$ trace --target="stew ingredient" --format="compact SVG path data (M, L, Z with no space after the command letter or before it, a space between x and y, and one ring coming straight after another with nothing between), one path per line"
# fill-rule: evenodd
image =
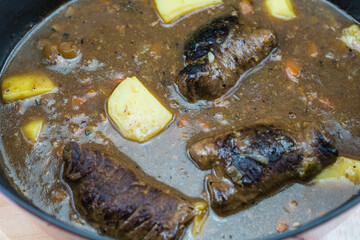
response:
M360 99L358 37L358 24L324 1L306 0L275 1L274 9L288 9L273 16L269 1L261 0L246 1L225 0L221 3L197 9L189 14L177 13L171 24L165 24L159 16L155 3L149 0L117 1L113 0L79 0L68 4L38 25L24 39L15 50L1 73L3 102L0 108L1 150L5 160L0 163L17 189L36 206L61 220L83 229L96 233L94 222L83 212L78 215L79 200L76 209L72 204L78 191L72 191L62 177L63 155L64 145L68 142L76 142L93 156L93 149L101 149L101 157L106 153L117 158L120 151L136 162L147 175L193 198L206 198L202 195L204 177L212 172L199 170L188 157L187 148L190 143L242 129L252 123L274 115L296 124L301 119L315 123L341 157L360 159L360 113L358 109ZM269 187L273 195L247 209L226 217L219 217L211 209L205 223L203 203L197 210L196 204L184 204L196 210L188 216L195 215L192 228L184 230L184 238L193 239L192 232L197 233L197 239L258 238L293 229L334 209L358 193L360 189L355 180L358 172L354 167L351 172L347 167L356 166L355 162L350 164L334 164L333 168L345 169L345 178L327 177L320 181L288 185L279 191ZM196 103L191 104L180 96L174 84L179 72L184 69L184 49L198 31L224 16L233 16L256 28L267 29L276 36L277 47L271 46L267 59L241 71L237 78L231 78L235 85L220 94L219 98L203 95ZM133 76L137 77L145 88L163 105L160 109L166 109L173 114L173 119L164 130L142 144L123 137L110 118L106 103L113 92L125 79ZM205 66L212 67L210 60L217 60L219 55L213 50L207 52ZM296 18L285 18L291 5ZM44 124L26 125L43 118ZM118 182L110 179L110 186L119 187ZM101 208L93 208L95 218ZM122 153L119 161L110 161L116 165L121 164ZM93 176L102 176L94 169ZM296 133L289 138L297 139ZM215 99L207 102L201 99ZM289 129L282 129L288 135Z

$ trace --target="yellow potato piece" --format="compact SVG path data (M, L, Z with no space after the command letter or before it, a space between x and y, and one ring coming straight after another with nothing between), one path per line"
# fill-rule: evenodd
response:
M173 117L172 113L165 108L148 90L135 76L131 78L128 78L119 84L110 97L107 103L108 114L119 129L123 136L128 139L140 142L146 141L153 137L163 130L172 119Z
M340 39L341 40L351 49L353 49L359 52L360 52L360 28L359 26L354 24L354 25L351 26L343 30L343 34Z
M211 5L219 4L222 3L222 0L155 0L155 4L159 14L161 16L165 23L169 23L171 22L178 17L183 15L189 12Z
M50 92L56 89L55 85L53 83L46 75L42 74L32 73L17 75L6 78L2 83L2 97L5 102L10 102L18 100L24 99L45 93Z
M22 132L27 141L32 142L30 143L35 143L37 142L44 124L44 120L40 119L38 120L34 120L26 124L22 127Z
M317 176L315 180L319 182L324 181L331 179L341 178L344 177L356 184L360 184L360 161L345 157L338 157L337 161L332 165L326 169L321 173Z
M196 236L196 235L200 234L203 226L207 218L208 212L208 204L205 202L197 202L194 204L195 210L195 215L193 223L192 232L192 234L195 238Z
M293 6L291 0L266 0L265 4L270 14L277 18L279 18L285 20L290 20L296 18L296 14L295 14Z

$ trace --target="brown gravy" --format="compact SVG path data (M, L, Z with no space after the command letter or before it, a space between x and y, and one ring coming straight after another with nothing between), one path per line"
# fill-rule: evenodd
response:
M66 5L39 24L21 42L8 61L2 73L2 78L15 74L40 71L46 73L58 86L58 92L44 95L13 103L0 105L1 148L4 156L4 166L14 186L37 207L63 221L96 233L74 210L70 191L59 176L62 165L61 150L64 143L73 140L85 145L102 145L104 150L114 153L121 151L137 162L148 174L188 195L199 197L203 189L203 180L207 172L198 170L187 157L186 146L192 136L207 135L211 131L223 131L271 115L306 118L318 121L329 133L340 155L360 159L360 81L360 54L350 50L337 40L343 28L352 24L353 20L325 2L317 0L293 0L298 16L293 21L279 21L269 16L265 9L263 0L254 0L255 13L244 18L274 28L279 40L279 49L270 56L270 60L245 75L224 101L214 103L201 101L190 105L177 93L173 83L176 75L184 66L182 52L186 38L203 24L216 17L231 13L238 4L238 0L224 0L223 4L195 12L167 26L160 21L151 0L118 1L78 0ZM358 192L360 187L346 181L331 181L326 183L305 185L295 184L252 207L226 218L221 218L211 213L198 239L253 239L275 234L277 221L286 222L291 229L319 217L342 204ZM105 102L118 83L116 79L137 76L156 97L176 115L174 122L162 133L149 141L141 144L124 139L105 116ZM39 39L48 38L57 33L61 38L76 42L81 48L81 57L65 67L45 65L42 52L36 47ZM36 117L42 117L47 120L39 143L30 146L22 137L20 129L23 124ZM301 73L297 83L289 80L284 71L284 64L287 59L295 59L301 67ZM315 43L319 48L319 55L313 59L306 53L309 43ZM70 105L73 96L88 97L87 102L78 107ZM95 96L89 97L88 92L95 89ZM191 235L189 230L186 235L190 239ZM183 124L184 115L188 120Z

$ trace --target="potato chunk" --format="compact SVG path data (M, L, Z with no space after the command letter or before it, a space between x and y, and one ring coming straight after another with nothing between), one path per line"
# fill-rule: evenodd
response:
M24 136L28 142L35 143L37 142L41 132L44 124L44 120L40 119L36 120L34 120L30 122L29 122L22 127L22 132Z
M10 102L14 101L28 98L45 93L53 91L57 88L55 86L53 83L46 75L42 74L32 73L17 75L6 78L2 83L2 97L5 102Z
M286 20L290 20L296 18L296 14L295 14L293 6L291 0L266 0L266 4L267 8L271 15L275 16L274 17Z
M178 17L195 10L201 8L211 5L218 4L222 3L222 0L155 0L156 7L160 16L161 16L165 23L169 23Z
M337 178L345 177L351 181L355 184L359 184L360 182L360 161L344 157L338 157L337 161L332 165L326 169L320 174L316 177L316 181L320 182L326 180Z
M148 90L136 77L126 79L120 83L111 95L107 103L108 114L119 129L123 136L128 139L140 142L143 142L148 140L163 130L172 119L173 117L172 113L165 108Z
M207 218L208 214L208 204L203 202L196 202L194 205L196 214L193 222L192 233L192 234L195 238L199 233L200 235L203 226Z
M360 28L359 26L354 24L354 25L351 26L343 30L343 34L340 39L341 40L350 48L360 52Z

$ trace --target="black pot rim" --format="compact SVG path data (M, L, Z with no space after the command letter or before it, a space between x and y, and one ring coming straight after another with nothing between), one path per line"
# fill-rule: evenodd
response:
M9 199L14 203L33 215L61 229L65 230L70 233L83 237L91 239L108 240L113 238L104 237L92 234L92 233L82 230L63 222L45 213L31 204L27 201L8 189L10 186L4 186L4 183L0 183L0 191ZM360 195L357 195L339 207L329 212L323 216L303 225L296 229L264 238L263 240L277 240L295 236L299 234L303 233L321 225L333 219L356 205L360 204Z
M79 229L67 223L63 222L56 218L47 214L20 196L11 185L4 181L0 177L0 191L4 196L23 209L35 217L39 218L44 221L53 225L58 228L66 231L69 233L82 237L92 239L107 240L111 240L112 238L95 235L90 232ZM306 232L323 224L346 212L356 205L360 205L360 193L337 208L327 213L321 217L317 218L306 224L302 225L296 229L288 231L284 233L277 234L267 237L261 240L276 240L293 237ZM344 7L343 0L326 0L342 7L345 14L345 12L352 15L356 20L360 22L360 14L359 9L350 6ZM355 0L353 3L357 1Z

